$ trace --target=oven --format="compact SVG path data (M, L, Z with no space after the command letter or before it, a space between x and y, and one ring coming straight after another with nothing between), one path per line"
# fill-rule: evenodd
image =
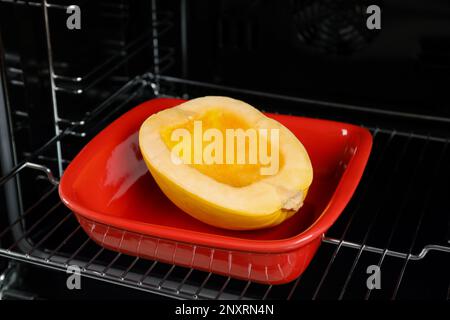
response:
M73 299L111 297L170 299L343 300L450 299L450 147L450 101L448 93L450 78L450 5L447 1L309 0L276 1L272 0L169 0L98 0L0 0L0 291L0 297L7 299ZM373 138L372 153L358 188L339 219L323 237L321 246L305 272L292 282L280 285L267 285L156 261L147 260L108 250L94 243L83 231L71 211L63 205L58 195L58 185L66 167L87 142L116 118L142 102L157 97L195 98L207 95L222 95L241 99L265 111L348 122L369 129ZM66 285L70 265L80 266L83 290L69 290ZM368 286L373 279L378 285Z

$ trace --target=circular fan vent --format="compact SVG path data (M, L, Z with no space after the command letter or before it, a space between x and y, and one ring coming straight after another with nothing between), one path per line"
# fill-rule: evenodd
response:
M366 12L367 6L375 2L351 0L294 0L294 21L296 33L298 38L302 43L323 53L339 55L347 55L352 53L361 49L371 42L378 32L377 30L369 30L366 26L366 21L369 16Z

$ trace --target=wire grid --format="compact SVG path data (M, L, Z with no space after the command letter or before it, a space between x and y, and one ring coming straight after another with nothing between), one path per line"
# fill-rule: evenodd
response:
M408 270L427 263L427 257L434 254L444 262L441 276L449 282L448 268L449 246L444 243L426 243L427 239L419 236L430 228L431 207L436 199L436 190L442 181L449 178L450 172L446 164L450 156L447 140L434 139L430 137L416 137L412 133L406 135L374 127L372 131L374 139L374 150L365 174L356 194L338 222L329 232L311 265L303 275L291 283L279 286L270 286L224 277L209 273L115 253L97 245L85 235L71 212L62 205L57 196L56 186L52 186L16 220L0 232L1 256L7 257L65 271L68 265L75 264L82 267L82 275L175 298L194 299L309 299L332 298L337 299L354 298L369 299L374 296L391 299L401 298L403 284L411 285L411 279L408 275ZM389 292L367 289L360 275L367 265L367 258L383 270L393 263L398 265L389 287ZM24 234L20 238L7 241L2 241L11 237L11 229L18 224L25 225ZM415 213L411 215L411 201L417 194L417 185L421 185L425 193L415 207ZM371 238L381 230L386 234L381 240ZM397 199L394 213L388 201L393 198ZM430 164L434 164L431 174L423 174ZM25 168L38 169L32 166L26 166L14 174L20 174ZM396 241L401 236L409 237L407 241ZM448 284L442 297L448 298ZM374 200L374 192L378 193L379 201ZM388 221L384 226L379 224ZM49 176L49 172L41 170Z

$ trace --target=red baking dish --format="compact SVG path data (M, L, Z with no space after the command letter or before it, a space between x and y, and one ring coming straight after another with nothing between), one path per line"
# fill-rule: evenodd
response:
M372 138L368 130L357 126L343 123L285 115L266 114L287 126L302 142L310 155L314 171L314 179L304 205L296 215L276 227L252 231L233 231L213 227L196 220L176 207L160 190L147 169L138 148L138 131L142 122L153 113L179 104L185 100L160 98L148 101L131 110L112 123L84 147L67 168L61 180L59 194L63 201L75 214L83 229L95 242L109 249L136 256L262 283L279 284L291 281L300 275L306 268L320 245L322 236L335 221L348 203L361 178L371 150Z

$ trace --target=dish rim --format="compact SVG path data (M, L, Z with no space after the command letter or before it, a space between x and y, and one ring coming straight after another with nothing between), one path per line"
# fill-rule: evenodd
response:
M110 216L106 213L89 209L77 202L73 195L75 190L70 184L73 180L72 176L77 173L84 164L86 158L90 158L94 150L92 146L98 144L102 137L108 135L109 131L114 131L121 128L128 118L142 108L148 108L149 104L167 107L174 106L187 100L170 98L154 98L140 104L122 115L111 123L88 142L70 163L62 177L58 189L59 195L65 205L75 213L93 221L131 232L142 234L151 237L214 248L229 250L264 253L280 253L294 250L306 245L324 234L338 218L343 211L353 195L360 181L369 158L373 141L369 130L355 125L341 122L288 115L280 116L301 118L319 122L338 124L352 130L352 134L357 136L356 150L349 161L337 184L331 197L323 211L308 228L296 235L285 239L269 240L260 240L240 238L162 225L129 220L124 218ZM264 114L270 116L276 114L270 113Z

